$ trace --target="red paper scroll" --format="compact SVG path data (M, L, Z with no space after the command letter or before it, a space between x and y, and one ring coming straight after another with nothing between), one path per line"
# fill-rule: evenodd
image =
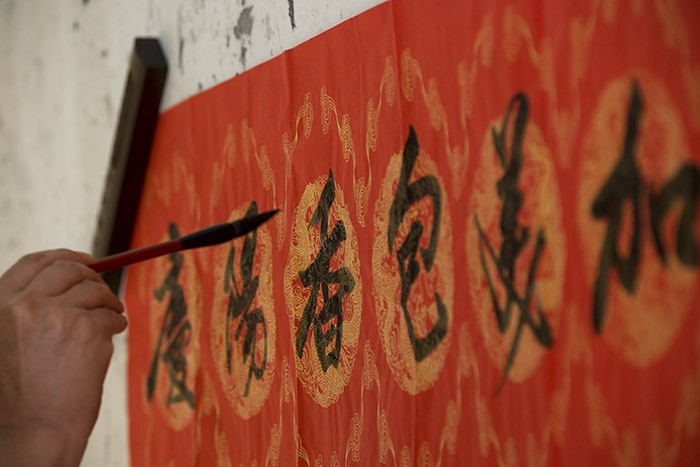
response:
M693 2L462 2L438 6L412 0L382 5L245 74L197 96L166 112L160 120L133 246L146 245L226 220L278 207L282 212L253 234L224 245L162 258L131 267L125 292L130 322L129 381L132 461L134 465L415 465L690 465L700 455L700 316L698 312L700 157L700 7Z

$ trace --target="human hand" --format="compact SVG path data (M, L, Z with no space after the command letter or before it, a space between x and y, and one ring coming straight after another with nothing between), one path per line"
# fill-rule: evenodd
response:
M111 337L125 329L127 322L123 314L123 305L96 273L89 268L90 259L88 255L67 250L53 250L25 256L0 277L0 464L9 466L78 465L97 417L101 400L102 387L113 349Z

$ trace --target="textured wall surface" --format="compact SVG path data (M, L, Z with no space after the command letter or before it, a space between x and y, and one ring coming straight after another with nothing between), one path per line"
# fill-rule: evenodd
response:
M159 36L170 66L163 104L163 109L247 70L380 2L376 0L345 2L313 0L239 1L211 0L123 0L115 3L104 0L0 0L0 271L4 271L21 256L32 251L61 247L88 251L91 246L132 44L135 36ZM121 466L129 464L125 382L126 334L115 337L115 353L105 385L102 410L82 465Z

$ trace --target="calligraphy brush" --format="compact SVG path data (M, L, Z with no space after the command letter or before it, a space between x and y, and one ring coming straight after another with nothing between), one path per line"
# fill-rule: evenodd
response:
M273 210L241 219L236 221L218 224L195 232L180 238L153 245L116 254L99 259L90 264L90 268L99 273L118 269L132 264L168 254L195 248L216 245L246 234L254 230L278 212L278 210Z

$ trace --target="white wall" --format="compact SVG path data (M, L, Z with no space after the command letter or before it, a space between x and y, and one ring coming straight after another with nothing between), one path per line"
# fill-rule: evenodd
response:
M90 251L132 44L135 36L159 36L170 66L164 98L165 108L263 62L375 4L381 0L334 1L308 0L119 0L0 0L0 272L28 252L58 247ZM126 335L115 337L115 353L106 382L102 410L83 461L86 466L124 466L129 464L126 403ZM293 28L290 9L294 10Z

